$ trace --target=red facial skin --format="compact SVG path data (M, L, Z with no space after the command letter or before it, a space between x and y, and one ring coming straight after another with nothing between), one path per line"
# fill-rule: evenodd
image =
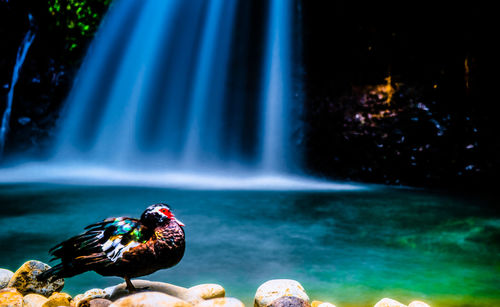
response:
M180 226L186 226L183 223L176 219L172 212L169 210L165 208L161 208L163 209L158 210L170 219L172 219L176 221Z
M170 219L172 219L174 216L171 211L165 208L163 208L158 211L162 212L165 215Z

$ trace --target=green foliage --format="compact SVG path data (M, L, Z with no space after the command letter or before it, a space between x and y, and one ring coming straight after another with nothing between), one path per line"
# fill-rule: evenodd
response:
M65 37L69 51L72 51L81 46L81 42L85 41L95 33L103 15L111 2L111 0L48 0L49 12L53 17L56 26L66 33Z

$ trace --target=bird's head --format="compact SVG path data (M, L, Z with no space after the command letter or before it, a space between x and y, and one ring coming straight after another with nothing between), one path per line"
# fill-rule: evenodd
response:
M159 225L168 223L170 221L174 221L181 226L186 226L182 222L176 219L170 208L167 204L161 203L157 203L159 204L154 204L150 206L145 210L141 216L141 220L144 224L149 225Z

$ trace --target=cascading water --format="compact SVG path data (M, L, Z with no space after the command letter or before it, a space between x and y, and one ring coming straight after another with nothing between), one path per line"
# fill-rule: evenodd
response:
M155 185L186 188L287 189L351 189L359 187L309 179L299 176L296 171L297 159L291 145L291 108L297 103L292 76L297 66L293 62L296 41L294 37L294 0L245 1L241 0L147 0L114 0L84 60L61 115L50 161L26 163L0 171L0 181L15 181L110 182L114 184Z
M269 1L267 28L265 34L261 68L262 79L260 101L230 101L227 94L231 89L229 84L236 69L230 67L235 25L239 1L212 0L208 1L154 0L142 3L132 0L116 0L91 47L70 95L60 125L60 133L55 146L55 160L60 161L76 161L112 167L162 167L167 170L194 170L205 169L220 171L237 168L261 171L286 171L287 142L286 109L292 102L290 92L292 25L293 1ZM253 143L255 157L244 160L242 151L228 150L230 146L243 147L233 142L246 142L244 127L226 124L234 117L245 117L246 115L227 112L232 104L250 103L253 110L259 110L252 127L259 132Z
M261 99L262 107L262 133L263 139L261 145L262 147L261 152L262 166L265 170L275 172L286 171L288 163L290 163L289 146L289 127L285 126L286 121L289 117L287 106L290 104L292 96L292 89L290 84L291 74L290 68L291 62L292 36L291 38L292 19L290 15L293 10L291 6L292 1L283 1L275 0L271 2L267 43L267 48L264 60L264 71L262 87L263 89L263 95Z
M30 29L27 32L18 50L9 90L7 97L7 101L5 109L2 118L0 130L0 158L3 154L7 135L9 131L11 112L13 103L15 86L17 82L19 75L21 69L24 62L29 49L35 37L35 33L32 31L33 25L33 19L31 14L29 14Z

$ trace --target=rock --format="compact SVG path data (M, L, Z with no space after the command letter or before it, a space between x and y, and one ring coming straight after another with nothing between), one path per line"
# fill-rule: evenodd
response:
M321 304L323 303L323 302L315 300L311 302L311 307L317 307Z
M224 297L225 291L222 286L215 284L204 284L195 286L188 289L183 287L161 282L155 282L144 280L132 280L133 285L137 288L143 288L149 291L159 292L176 297L193 305L196 305L204 300L213 298ZM103 290L108 296L104 297L113 301L129 295L125 282L115 286L109 287Z
M267 306L272 307L311 307L311 305L306 301L300 298L293 296L283 296L275 300L269 305Z
M160 292L175 297L192 305L196 305L206 300L216 298L220 298L225 296L225 290L221 285L215 284L203 284L191 287L192 288L186 288L162 282L155 282L144 280L132 280L132 282L136 288L143 288L150 291ZM103 296L104 298L108 298L113 301L130 295L124 282L115 286L109 287L102 290L108 296ZM80 296L75 297L75 301L82 300ZM75 305L75 307L82 307L79 305Z
M328 302L323 302L325 303L321 303L318 307L336 307L336 306Z
M60 293L56 292L51 295L48 299L42 306L43 307L51 307L66 306L70 306L72 300L70 295L65 293Z
M100 298L96 298L98 299L94 299L89 302L89 307L106 307L112 304L112 301L106 299Z
M235 298L218 297L220 298L216 298L203 301L197 305L195 306L198 307L244 307L244 304L239 300Z
M79 294L74 297L73 298L73 303L74 307L76 307L76 303L82 299L84 295L85 294Z
M156 307L154 306L163 307L192 307L192 305L187 302L173 296L169 295L159 292L142 292L138 293L124 297L114 302L114 303L108 306L113 307L135 307L133 306L142 307Z
M44 303L48 301L49 300L45 297L41 295L32 293L33 294L27 294L23 299L23 307L41 307Z
M376 303L377 304L373 307L406 307L406 305L400 303L394 300L387 298L383 298L383 299Z
M265 307L270 305L274 301L284 296L291 296L299 298L303 300L308 303L309 299L304 289L300 283L294 280L284 279L278 279L272 280L266 282L259 287L255 295L254 304L255 307Z
M0 269L0 289L6 288L10 280L14 273L12 271L5 269Z
M17 289L9 287L2 289L0 289L0 293L5 293L9 292L14 293L19 293Z
M111 296L102 289L99 289L95 288L97 289L92 289L87 291L83 294L77 295L74 299L74 303L75 307L88 307L91 300L101 298L109 298L107 297Z
M22 294L17 291L17 289L13 288L5 288L0 290L0 307L22 307L23 305L23 298Z
M176 297L182 300L190 302L192 304L189 300L188 292L187 291L188 289L174 285L166 283L158 282L153 282L145 280L132 280L133 285L137 288L143 288L149 291L159 292ZM113 301L128 295L130 294L126 288L126 283L122 283L115 286L107 288L103 290L110 296L106 297ZM202 299L199 297L198 301Z
M25 295L31 293L42 294L40 295L49 296L53 293L61 290L64 286L64 279L55 279L53 276L45 281L38 281L35 277L42 272L50 268L50 266L42 262L34 260L30 260L22 265L13 275L8 284L8 287L16 288L21 294Z
M112 287L108 287L102 290L108 295L109 295L110 298L111 296L115 290L117 286L110 286Z
M215 284L202 284L187 289L187 296L191 297L194 296L207 300L215 298L221 298L225 296L225 290L221 285Z
M419 301L414 301L412 302L407 306L410 307L429 307L431 306L423 302Z

